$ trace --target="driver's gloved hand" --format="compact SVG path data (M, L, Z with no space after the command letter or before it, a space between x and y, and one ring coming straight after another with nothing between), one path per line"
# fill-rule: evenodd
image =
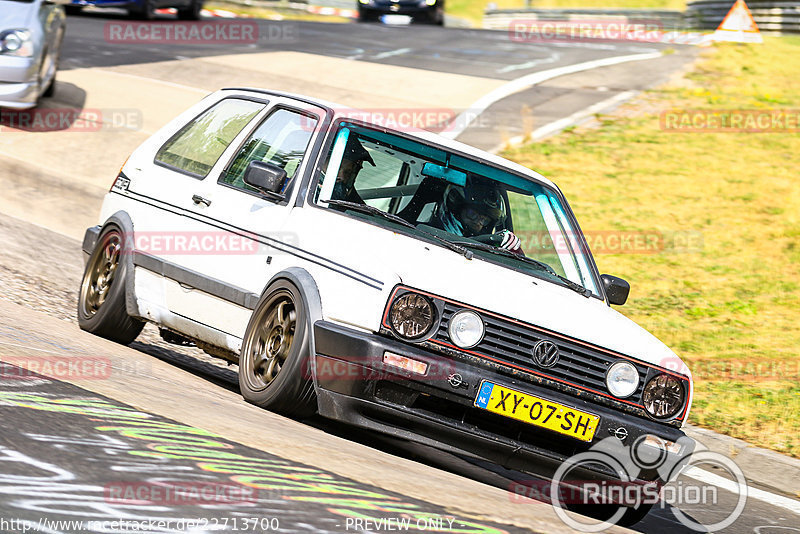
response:
M502 231L492 234L477 236L473 238L474 240L488 244L498 248L505 249L517 254L524 255L524 252L521 247L521 239L512 232L508 230L502 230Z
M504 230L493 235L501 237L498 247L515 253L525 255L521 247L521 239L509 230Z

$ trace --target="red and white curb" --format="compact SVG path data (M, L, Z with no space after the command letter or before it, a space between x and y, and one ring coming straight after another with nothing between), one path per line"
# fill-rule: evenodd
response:
M357 10L324 6L315 6L311 5L307 8L308 12L321 15L336 16L348 18L358 18L358 14Z

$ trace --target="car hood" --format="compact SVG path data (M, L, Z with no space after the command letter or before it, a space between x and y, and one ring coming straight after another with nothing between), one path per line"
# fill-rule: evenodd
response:
M10 0L0 0L0 30L29 28L35 13L35 3L29 3Z
M480 259L477 255L469 260L455 252L436 246L423 244L410 239L396 239L391 251L394 261L382 265L403 265L393 269L403 284L544 328L584 342L615 351L690 376L688 369L672 350L645 329L610 307L599 298L587 297L560 285ZM403 257L429 256L426 261L406 262L396 261Z
M304 210L290 226L303 237L307 247L326 252L327 257L340 265L355 267L363 275L382 282L387 294L398 281L403 285L538 326L560 334L690 376L683 362L665 345L650 333L596 297L586 297L566 287L483 259L476 253L472 259L436 244L334 212L311 207ZM377 330L381 314L368 314L376 322L358 323L361 328ZM383 299L378 304L382 309L385 304Z

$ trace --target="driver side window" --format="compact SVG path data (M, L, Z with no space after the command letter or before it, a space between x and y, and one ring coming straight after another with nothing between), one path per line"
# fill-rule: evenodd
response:
M249 192L258 191L244 182L244 174L250 162L255 161L273 164L285 170L287 174L287 179L281 192L285 192L287 186L295 177L317 123L317 119L286 109L278 109L268 116L242 146L230 165L221 175L219 182Z

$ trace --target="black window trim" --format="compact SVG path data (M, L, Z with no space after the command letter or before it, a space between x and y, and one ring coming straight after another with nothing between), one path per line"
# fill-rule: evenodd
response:
M175 139L183 130L185 126L196 121L203 115L219 104L226 100L232 99L250 101L257 103L264 104L265 107L258 112L244 127L242 131L254 120L257 115L267 109L270 103L270 100L244 95L230 95L220 99L204 109L190 120L186 122L157 149L153 157L153 164L172 171L195 179L199 181L205 180L211 173L211 171L203 176L188 171L167 163L159 161L157 158L158 153L169 143ZM216 166L222 156L227 149L226 147L211 167L211 169Z
M476 160L495 169L515 175L527 181L533 182L551 192L558 198L565 210L565 214L578 232L579 244L587 253L591 261L587 262L592 273L598 293L591 292L590 297L601 300L609 304L596 262L574 214L565 197L558 187L553 187L507 167L503 167L479 156L468 154L460 150L444 146L433 141L412 136L407 134L361 120L345 117L340 117L329 124L324 143L319 152L318 161L306 192L306 200L310 206L382 228L430 243L437 244L434 240L429 240L397 225L391 226L384 221L348 214L344 212L321 206L314 201L313 197L323 169L321 159L328 154L334 142L338 128L344 123L350 123L387 134L394 135L413 141L431 145L446 152L450 152L468 159ZM486 261L531 276L530 271L519 269L491 258L481 256ZM542 277L543 280L558 284Z
M312 153L312 148L315 143L310 142L314 135L319 131L319 127L322 121L318 114L310 111L297 108L285 103L277 102L271 108L267 108L267 114L254 126L250 130L237 147L233 156L227 163L217 179L217 185L259 198L277 205L288 205L290 196L294 190L295 185L302 177L296 173L287 185L287 190L283 192L284 198L281 200L265 195L257 191L250 191L236 187L221 181L245 143L250 139L261 125L272 116L275 112L283 109L300 115L315 119L317 124L312 132L301 163L298 167L298 172L304 161L308 158L306 168L310 165Z
M322 148L335 115L334 109L326 104L304 96L278 91L249 87L226 87L221 91L235 91L256 93L303 103L323 110L326 114L321 123L320 133L313 145L309 150L310 158L304 173L299 180L299 190L295 202L295 207L303 207L306 201L307 194L310 189L310 185L320 165L319 161L323 154Z

